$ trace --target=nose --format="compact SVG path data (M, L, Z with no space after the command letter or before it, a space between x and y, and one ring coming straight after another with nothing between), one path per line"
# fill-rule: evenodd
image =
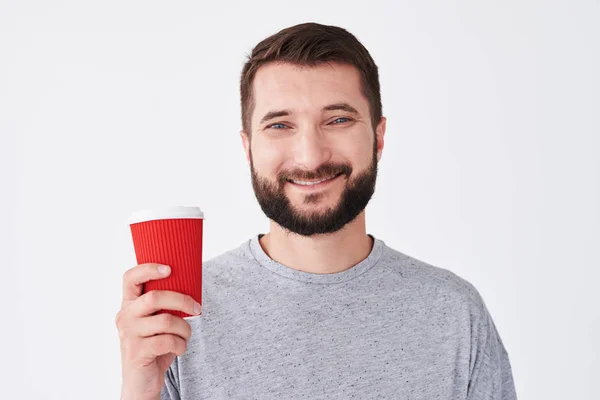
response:
M295 163L309 171L313 171L331 159L332 154L330 145L322 132L316 128L312 128L310 129L306 129L297 135L293 151L294 159Z

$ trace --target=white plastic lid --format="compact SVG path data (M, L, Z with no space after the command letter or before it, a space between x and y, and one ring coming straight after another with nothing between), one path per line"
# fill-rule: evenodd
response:
M129 219L129 224L133 224L143 222L154 220L169 219L204 219L204 215L199 207L175 206L167 207L147 210L143 210L132 213Z

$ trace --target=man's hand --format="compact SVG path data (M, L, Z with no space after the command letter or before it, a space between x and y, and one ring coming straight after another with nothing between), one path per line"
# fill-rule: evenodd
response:
M192 315L201 314L201 306L189 296L171 291L151 291L142 295L143 284L148 281L166 278L171 272L169 267L156 264L141 264L130 269L123 275L123 296L121 308L116 317L116 325L118 329L120 340L122 371L122 400L137 399L159 399L164 382L164 375L176 356L184 355L191 332L191 327L183 318L169 314L152 315L159 310L176 310Z

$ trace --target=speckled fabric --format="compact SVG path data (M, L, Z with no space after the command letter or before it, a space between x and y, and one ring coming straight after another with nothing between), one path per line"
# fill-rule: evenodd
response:
M270 259L259 245L258 235L237 248L205 263L203 271L203 315L188 320L193 331L186 353L176 358L166 375L161 399L199 400L204 399L478 399L512 400L516 398L509 357L483 300L472 284L447 270L430 265L394 250L376 237L370 255L354 267L336 274L315 274L293 270Z

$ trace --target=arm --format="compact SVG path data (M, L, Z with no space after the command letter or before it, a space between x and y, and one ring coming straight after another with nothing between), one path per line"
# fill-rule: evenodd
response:
M475 319L472 328L472 340L470 374L467 400L517 400L509 357L492 318L485 304L481 299L479 318Z

